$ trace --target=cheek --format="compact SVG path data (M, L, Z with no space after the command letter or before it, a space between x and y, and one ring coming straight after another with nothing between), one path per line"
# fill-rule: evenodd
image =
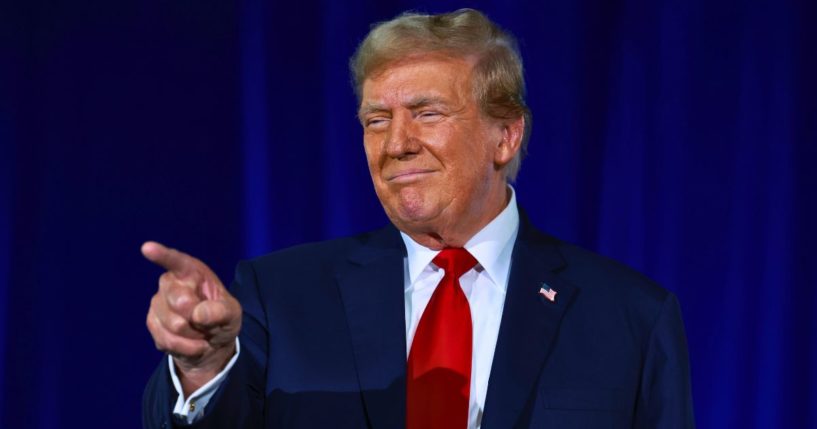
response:
M378 164L379 164L380 152L377 144L374 137L366 136L364 134L364 150L368 165L370 170L373 172Z
M482 134L468 135L464 140L461 147L455 152L451 153L450 158L455 162L462 174L454 179L462 180L471 179L483 175L487 168L489 171L493 164L493 153L489 141L489 136Z

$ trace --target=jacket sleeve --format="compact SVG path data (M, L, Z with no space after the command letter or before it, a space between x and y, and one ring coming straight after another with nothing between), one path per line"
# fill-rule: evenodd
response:
M196 428L262 428L264 423L264 408L267 353L267 340L266 317L254 271L250 263L241 261L236 270L236 278L231 286L230 291L242 305L243 316L240 337L242 350L234 366L208 404L203 417L191 425L187 425L173 417L172 410L177 394L172 384L166 360L163 360L148 382L143 397L143 408L142 419L144 429L168 429L173 427Z
M642 429L686 429L695 427L691 394L689 360L686 339L678 301L673 294L668 292L651 332L643 365L639 396L637 400L635 418L635 427Z

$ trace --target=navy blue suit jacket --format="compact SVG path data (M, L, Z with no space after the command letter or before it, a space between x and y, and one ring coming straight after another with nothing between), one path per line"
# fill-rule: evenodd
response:
M686 340L676 297L643 276L615 262L536 231L523 214L512 258L511 272L482 421L482 429L523 428L692 428L693 424ZM391 227L349 238L295 247L239 264L231 291L240 301L245 312L240 337L242 350L236 365L207 408L205 417L193 426L205 428L399 428L404 426L406 349L404 305L404 245L396 228ZM176 398L165 360L161 362L145 390L142 421L146 428L173 427L171 412ZM537 293L544 282L558 292L554 303Z

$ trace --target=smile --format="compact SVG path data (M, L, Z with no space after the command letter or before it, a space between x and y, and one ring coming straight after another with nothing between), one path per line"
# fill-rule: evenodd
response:
M432 170L418 169L412 169L401 171L387 177L387 182L400 184L413 182L422 179L433 172Z

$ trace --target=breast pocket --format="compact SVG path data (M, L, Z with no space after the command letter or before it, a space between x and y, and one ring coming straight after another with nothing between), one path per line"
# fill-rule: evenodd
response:
M631 427L631 417L634 406L632 396L627 394L624 390L609 389L544 388L539 391L538 405L532 416L531 427L536 428L572 428L595 429L614 429Z
M546 389L540 390L540 403L542 407L548 409L617 411L625 412L631 410L633 403L633 398L626 394L623 390L615 389Z

